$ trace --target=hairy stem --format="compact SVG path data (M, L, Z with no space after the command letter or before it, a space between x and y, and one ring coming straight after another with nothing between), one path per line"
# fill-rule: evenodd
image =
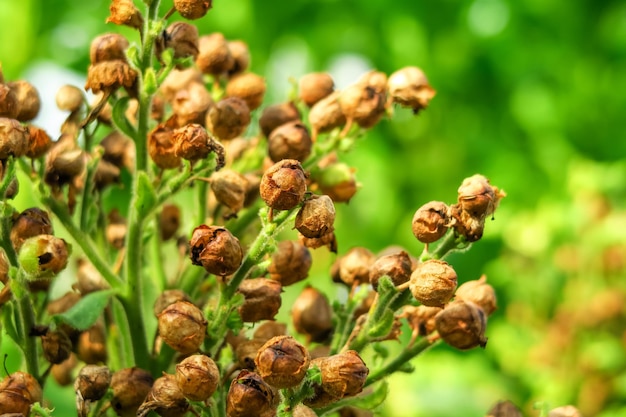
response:
M427 338L423 338L404 350L395 358L382 367L369 374L364 387L371 385L399 370L409 362L413 358L421 353L437 342L432 342Z

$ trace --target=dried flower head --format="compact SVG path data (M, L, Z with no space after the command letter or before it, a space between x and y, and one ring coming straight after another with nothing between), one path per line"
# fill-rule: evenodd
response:
M181 158L175 154L174 129L173 129L165 123L161 123L150 132L148 136L148 152L151 158L160 169L171 169L179 167L181 164Z
M163 417L175 417L184 415L189 408L189 404L178 385L175 375L163 373L163 375L155 380L150 391L137 411L137 417L145 417L152 411Z
M134 85L137 78L137 73L125 61L119 60L111 60L109 61L103 61L89 66L85 88L87 90L91 90L95 94L102 92L109 93L123 87L130 90Z
M424 305L429 306L441 307L447 303L452 297L457 287L457 275L453 268L446 262L441 260L431 259L419 264L413 272L410 279L410 290L414 297Z
M349 202L359 189L359 185L356 180L354 169L342 162L335 162L323 167L315 176L315 180L319 187L321 192L329 196L335 202Z
M167 307L175 302L180 301L191 302L190 298L184 291L177 289L164 290L155 301L153 308L153 312L156 317Z
M242 73L247 70L250 64L250 54L248 46L244 41L238 40L234 40L227 43L234 61L234 65L228 72L229 75L232 76L236 74Z
M58 364L63 362L68 359L72 350L72 344L67 334L61 330L55 331L48 331L43 335L41 337L42 349L45 359L52 364Z
M176 235L180 227L181 223L181 211L178 205L174 204L164 204L159 214L159 222L158 222L161 239L164 241L166 241L170 239Z
M52 141L50 137L43 129L30 125L28 126L29 138L30 138L28 148L25 155L32 159L36 159L42 157L50 149L52 145Z
M318 358L311 361L311 366L316 366L320 368L322 382L316 394L313 398L304 401L304 404L316 408L336 401L342 398L356 395L361 392L365 383L369 370L357 352L353 350L349 350L343 353L327 357Z
M15 250L19 251L26 239L40 235L50 235L54 234L53 226L48 213L45 211L37 207L32 207L24 210L13 220L13 224L11 228L10 236L11 242Z
M176 129L172 132L172 140L174 144L174 155L190 161L194 161L206 158L212 149L211 144L212 140L204 127L199 124L188 124L180 128Z
M111 383L112 374L109 368L105 366L89 365L85 365L80 371L74 383L74 389L77 394L80 394L81 399L91 401L96 401L102 398L106 393Z
M340 92L336 91L318 101L312 106L308 115L309 122L312 128L314 141L317 133L325 133L343 125L346 123L346 117L339 102Z
M92 40L90 47L90 60L92 66L105 61L117 61L126 62L126 51L129 46L128 40L122 35L115 33L107 33L98 36Z
M388 80L388 85L389 93L394 103L398 103L402 106L412 108L415 115L421 110L427 107L431 99L435 96L436 92L429 84L424 72L419 67L405 67L391 74Z
M478 174L464 179L458 190L458 202L463 210L470 214L471 217L478 219L491 215L497 207L501 198L505 196L505 193L490 184L488 179L482 175Z
M243 251L238 239L230 233L229 229L219 226L214 226L200 225L194 229L190 242L190 257L194 265L201 265L210 273L221 276L229 275L235 272L241 264L243 257Z
M415 213L412 220L412 229L413 233L418 240L423 243L432 243L444 236L448 229L449 220L448 213L448 207L445 203L436 201L431 201L420 207Z
M368 249L364 247L353 247L346 254L336 259L335 263L337 267L335 268L336 272L336 282L342 282L349 286L364 284L370 283L370 269L377 257Z
M261 197L270 208L277 210L287 210L295 207L303 200L306 189L306 177L303 169L299 161L290 159L286 159L278 162L265 171L262 178L260 188L260 193Z
M26 273L28 279L32 280L47 279L57 274L66 267L69 256L69 247L64 240L48 234L41 234L27 239L22 244L19 253L19 261L20 265Z
M106 341L106 336L104 326L100 321L95 324L85 331L82 332L79 337L76 348L77 357L82 361L88 364L93 364L106 363L108 356Z

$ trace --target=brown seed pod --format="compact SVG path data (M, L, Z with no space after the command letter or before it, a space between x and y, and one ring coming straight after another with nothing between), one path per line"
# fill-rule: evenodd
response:
M200 309L191 303L184 301L177 301L166 307L158 316L158 331L164 342L177 351L183 354L188 354L197 352L205 337L207 325L207 323Z
M178 417L184 415L189 408L189 403L178 386L175 375L165 374L155 380L150 391L137 411L137 417L145 417L151 410L163 417Z
M287 102L285 103L275 104L264 108L264 109L259 120L259 125L262 132L265 137L269 137L272 131L276 128L286 123L300 120L300 114L296 106L291 102Z
M77 282L73 288L79 291L83 295L85 295L97 291L110 288L110 286L107 282L93 265L92 263L85 259L80 258L77 262L77 269L76 274Z
M422 243L432 243L444 236L447 231L450 220L448 216L448 207L445 203L437 201L431 201L420 207L415 213L412 220L412 230L415 237Z
M253 334L253 339L265 342L274 337L278 336L287 335L287 324L274 321L266 321L257 327Z
M199 37L199 52L196 58L196 66L204 73L218 76L232 69L234 65L234 60L228 47L228 43L223 34L218 33Z
M88 364L106 363L108 356L106 342L106 336L104 327L102 323L98 322L86 331L81 332L76 349L76 353L79 359Z
M375 290L377 289L379 279L383 276L388 276L396 287L409 281L412 271L412 263L410 257L407 252L403 251L398 252L380 257L370 266L369 275L369 280Z
M322 168L320 172L316 175L315 180L319 187L321 192L329 196L335 202L349 202L351 198L358 192L359 185L356 180L354 169L342 162L336 162Z
M198 19L206 15L208 11L212 6L212 0L174 0L174 6L178 12L181 16L187 19L192 20Z
M505 196L505 193L490 184L488 179L480 174L464 179L458 190L458 201L462 210L468 213L472 218L481 219L492 214L497 207L501 198Z
M78 360L74 354L72 353L69 358L65 361L59 364L52 365L51 370L51 374L57 384L62 387L67 386L73 383L74 381L73 371L77 364Z
M275 388L280 389L294 387L298 385L304 378L308 369L310 361L310 356L306 348L290 336L276 336L265 343L258 351L255 361L257 371L264 381Z
M153 308L153 312L156 317L167 307L175 302L180 301L191 302L190 298L184 291L176 289L172 289L168 290L165 290L159 295L155 301Z
M349 286L365 284L370 282L370 269L377 257L369 250L363 247L355 247L350 249L347 253L335 261L337 268L336 282L342 282Z
M523 417L522 413L516 405L510 401L506 400L497 402L487 413L487 417Z
M95 186L97 190L102 190L107 187L113 184L119 184L121 180L121 172L120 168L109 162L101 159L97 162L96 170L94 176L94 180Z
M385 111L386 98L384 92L378 92L376 88L364 82L358 82L344 89L339 95L338 99L339 105L348 122L353 121L357 122L362 128L369 128L375 125L382 117Z
M222 140L229 140L241 135L249 125L251 120L250 111L249 107L243 99L236 97L228 97L220 101L210 108L207 114L206 121L207 128L216 136Z
M271 279L278 281L283 286L287 286L303 280L307 277L312 264L312 259L311 254L307 247L296 241L286 240L278 243L276 252L272 256L271 263L268 268Z
M230 233L229 229L219 226L214 226L200 225L194 229L190 242L190 257L194 265L201 265L210 273L221 276L229 275L235 272L239 267L243 259L243 251L238 239Z
M220 381L220 373L218 367L212 359L205 355L193 355L186 358L176 365L176 373L175 375L178 386L183 394L188 400L195 401L206 401L216 390Z
M29 142L29 134L27 128L23 127L17 120L10 118L0 117L0 160L7 160L10 156L19 157L25 155L28 150Z
M455 299L470 301L480 306L488 317L497 309L496 295L492 286L487 283L487 279L485 275L483 275L477 280L467 281L458 287L455 293Z
M136 29L141 29L143 26L143 17L140 12L135 6L132 0L112 0L112 1L109 7L110 15L106 20L106 24L110 22L119 25L124 25Z
M56 331L49 331L41 337L42 348L43 354L45 359L52 364L60 364L69 358L72 350L72 344L67 334L61 330Z
M169 102L174 105L173 100L179 91L187 89L190 84L194 83L198 83L208 92L204 86L202 78L203 76L201 72L195 67L184 69L178 69L174 68L167 76L159 88L159 92L167 102Z
M128 40L122 35L115 33L106 33L98 36L92 40L90 47L90 61L92 65L107 61L126 61L126 51L129 46Z
M461 350L467 350L479 346L484 348L487 342L487 339L484 334L486 326L486 316L483 310L478 306L472 302L461 300L456 300L447 305L444 309L435 316L435 323L437 331L442 339L449 345Z
M421 110L427 108L431 99L435 96L436 92L429 84L424 72L419 67L404 67L390 75L387 84L390 95L394 103L397 103L404 107L411 107L416 115Z
M244 304L240 306L238 310L242 320L245 322L257 322L263 320L273 320L280 308L282 301L281 297L282 287L279 282L264 278L256 278L254 279L247 279L242 282L238 288L237 291L243 295L245 299Z
M18 98L14 91L6 84L0 83L0 117L4 118L15 119L20 111Z
M435 321L436 315L443 309L439 307L431 307L423 305L417 306L412 306L408 305L403 307L402 317L406 318L415 336L426 336L436 330Z
M261 197L270 208L277 210L288 210L295 207L303 200L306 189L306 177L303 169L298 160L287 159L277 162L264 172L260 186L260 193Z
M250 64L250 54L248 46L246 43L240 40L228 41L228 47L234 60L234 64L232 68L228 71L229 77L237 74L242 73L247 70Z
M215 196L217 201L227 207L235 214L243 208L246 196L248 185L248 179L237 171L230 169L223 169L213 173L210 178L211 189Z
M164 44L165 48L172 48L173 50L175 59L190 57L196 58L198 54L198 44L199 34L196 26L185 22L174 22L167 27L164 34L165 41Z
M104 151L102 159L113 164L119 168L125 167L129 169L129 170L133 168L134 151L134 144L131 139L116 130L115 130L103 138L100 144L104 149Z
M452 297L457 286L457 275L453 268L445 261L432 259L419 264L412 274L410 280L410 290L414 297L424 305L429 306L441 307L447 303Z
M310 198L304 201L302 206L298 212L295 221L295 228L304 236L308 238L319 238L334 231L335 208L331 198L325 195L312 195Z
M85 365L80 371L74 383L74 389L77 394L80 394L83 400L96 401L102 398L106 393L111 383L112 375L108 367L104 366L90 365Z
M209 92L201 82L191 81L183 88L175 92L171 100L172 109L175 116L176 125L181 127L189 123L194 123L205 124L207 113L213 102Z
M50 278L62 271L66 267L69 256L69 249L67 244L64 240L48 234L42 234L26 239L22 244L19 253L19 263L26 273L28 278L33 281Z
M232 381L227 395L226 404L226 413L227 417L274 417L276 414L276 408L274 394L270 386L256 373L244 370Z
M179 229L181 224L181 210L177 205L173 204L164 204L159 215L159 229L161 238L164 242L168 240L175 236Z
M174 130L165 123L161 123L150 132L148 136L148 152L151 158L160 169L171 169L180 167L181 163L181 158L175 154Z
M54 233L53 225L47 212L37 207L32 207L24 210L14 219L10 234L11 242L16 251L19 251L22 245L26 239L40 235L53 235Z
M32 159L36 159L41 157L50 149L52 145L52 141L48 134L42 129L31 125L28 126L29 139L30 137L28 148L25 155Z
M6 377L0 384L0 415L9 415L14 414L24 416L30 416L30 406L37 402L41 402L43 398L41 386L33 376L27 373L18 371Z
M322 133L329 132L334 129L343 125L346 123L346 116L343 112L339 102L340 92L336 91L318 101L312 106L308 115L308 119L312 128L314 141L317 133Z
M81 108L85 101L85 97L82 90L77 87L70 85L64 85L58 89L55 99L57 107L61 110L73 112Z
M206 158L212 149L210 144L211 140L208 133L204 127L199 124L188 124L173 131L172 141L174 142L174 155L190 161L194 161Z
M27 122L37 117L41 107L41 100L37 89L31 84L24 80L20 80L8 83L9 88L14 92L18 101L19 113L14 117L21 122Z
M571 405L567 405L559 407L550 410L547 417L582 417L582 413L575 407Z
M316 366L320 368L322 382L320 388L328 396L325 396L318 391L316 396L311 399L303 403L314 408L324 405L319 403L328 403L333 402L345 397L353 396L361 392L365 383L369 370L357 352L352 350L349 350L343 353L327 357L318 358L311 361L311 366ZM321 401L320 396L327 401Z
M255 370L255 365L254 360L256 357L258 350L266 342L258 339L253 339L251 340L245 340L237 344L237 345L234 349L235 356L237 360L238 366L242 369Z
M319 72L317 73L310 73L302 76L299 81L298 90L299 98L309 107L313 106L317 102L331 94L334 90L334 82L330 74Z
M268 138L268 155L273 162L277 162L283 159L293 159L304 162L311 153L312 147L312 142L311 137L307 128L301 121L293 121L284 124L274 129Z
M450 225L454 230L455 236L463 236L467 242L474 242L480 240L483 234L485 225L485 217L473 217L469 212L462 209L460 204L454 204L450 206L450 211L449 211L451 220Z
M87 80L85 86L85 90L91 90L95 94L102 92L111 92L121 87L128 89L132 88L136 82L137 74L125 61L119 60L113 60L111 61L103 61L96 64L92 64L88 68Z
M114 373L111 380L111 385L113 396L111 400L111 405L119 417L135 417L138 409L150 391L154 381L150 373L137 367L125 368Z
M262 104L264 96L266 90L266 86L264 78L254 73L248 72L232 76L229 80L226 87L226 93L227 97L238 97L244 100L251 111L255 110Z
M292 318L295 329L298 333L307 335L311 342L322 342L328 338L333 329L332 318L332 310L326 296L316 289L312 287L305 287L293 303L291 311Z

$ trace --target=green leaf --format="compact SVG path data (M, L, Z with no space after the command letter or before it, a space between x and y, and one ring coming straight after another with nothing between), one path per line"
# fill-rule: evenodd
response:
M135 128L130 122L127 118L125 114L130 97L121 97L114 105L112 111L112 118L113 122L118 129L126 135L134 140L138 139L137 138L137 133Z
M5 303L0 310L2 318L2 326L7 335L19 346L21 345L21 341L14 323L13 318L14 318L13 303Z
M174 58L173 49L171 48L167 48L162 52L161 56L161 60L162 60L164 65L169 68L173 63L173 56Z
M114 290L104 290L88 294L82 298L71 308L65 312L52 317L53 322L57 324L65 323L78 330L86 330L94 324L100 316L107 305L111 296L116 293Z
M153 208L157 205L157 195L150 181L146 172L142 171L137 173L138 188L137 191L138 193L134 208L136 211L138 218L144 218L148 216Z
M132 44L126 51L127 60L130 65L137 69L141 68L141 63L139 47L135 44Z
M158 83L157 79L156 74L153 68L148 68L144 74L143 83L143 90L147 95L151 95L155 94L158 88Z
M371 326L368 331L368 335L372 338L381 338L387 336L391 332L394 322L394 312L390 309L386 309L380 318L376 322L371 324Z
M382 381L376 388L372 394L365 396L361 397L357 400L351 404L356 407L368 410L372 410L381 405L385 400L389 392L388 384L386 381Z

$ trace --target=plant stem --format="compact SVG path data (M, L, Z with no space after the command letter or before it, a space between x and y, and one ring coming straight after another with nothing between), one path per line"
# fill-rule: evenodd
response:
M437 342L432 342L427 338L425 337L404 350L398 356L381 368L380 368L369 374L364 387L366 387L382 379L399 370L409 362L413 358L421 353Z
M205 224L206 220L207 208L207 196L209 183L205 181L200 181L196 184L197 190L197 216L195 225Z
M446 256L449 252L461 249L465 249L469 247L470 243L466 242L462 236L457 236L451 229L446 235L443 240L436 249L432 252L426 252L421 255L419 261L423 262L430 259L441 259Z
M34 313L29 291L25 288L26 284L26 280L22 274L21 268L18 273L18 278L12 287L13 293L17 300L17 307L18 313L16 318L17 322L18 333L22 340L19 346L23 349L27 370L40 384L44 384L39 375L39 370L36 341L35 337L29 335L35 323Z

